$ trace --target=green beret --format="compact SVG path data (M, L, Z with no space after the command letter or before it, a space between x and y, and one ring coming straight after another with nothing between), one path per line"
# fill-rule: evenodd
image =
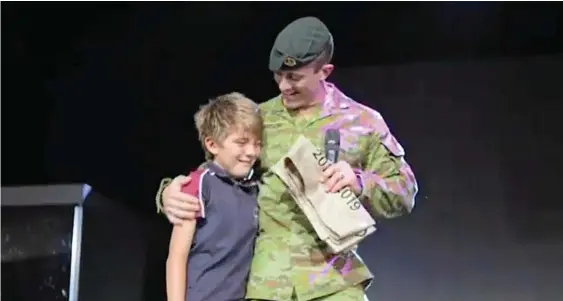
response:
M317 18L313 17L304 17L294 21L285 27L278 35L275 41L270 54L269 67L270 71L291 70L299 68L308 64L321 55L326 48L330 51L329 56L332 57L334 45L332 35L324 23Z

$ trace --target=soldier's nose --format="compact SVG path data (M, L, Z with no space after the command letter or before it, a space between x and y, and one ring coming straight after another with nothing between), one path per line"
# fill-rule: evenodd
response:
M291 90L291 86L287 83L287 81L282 79L279 83L278 85L279 89L282 93L286 93L290 91Z

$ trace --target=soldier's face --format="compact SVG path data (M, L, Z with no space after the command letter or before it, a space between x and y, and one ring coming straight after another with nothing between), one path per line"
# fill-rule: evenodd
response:
M205 145L208 150L214 157L214 162L226 170L229 174L235 178L243 178L247 176L260 154L261 148L261 141L251 133L242 131L232 131L226 138L219 142L216 142L209 138L209 137L205 139Z
M330 74L334 67L330 64L325 64L321 68L311 65L305 66L299 69L290 71L283 71L275 72L274 78L282 95L284 105L289 109L297 109L311 106L312 103L319 100L318 98L322 88L322 83Z

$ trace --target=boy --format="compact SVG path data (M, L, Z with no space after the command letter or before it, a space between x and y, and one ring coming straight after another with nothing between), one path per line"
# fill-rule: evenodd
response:
M257 105L240 93L231 93L212 100L206 105L202 106L195 116L195 122L208 162L201 169L191 173L192 182L183 187L183 191L199 198L202 209L199 218L174 226L170 242L166 276L168 301L226 301L243 300L254 247L254 241L258 228L257 203L256 199L258 190L257 182L252 180L253 172L252 168L260 153L263 122Z

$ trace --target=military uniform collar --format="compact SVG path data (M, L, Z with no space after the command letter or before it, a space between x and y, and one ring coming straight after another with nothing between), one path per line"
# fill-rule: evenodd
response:
M331 115L338 111L348 109L350 106L350 98L343 93L332 83L324 81L323 83L325 91L325 98L322 104L321 115L323 117ZM283 104L281 93L277 98L276 103L273 109L274 112L279 113L288 112Z
M338 111L348 109L350 106L350 98L343 93L333 84L325 81L324 83L324 87L326 95L321 113L322 116L328 116L333 114Z

